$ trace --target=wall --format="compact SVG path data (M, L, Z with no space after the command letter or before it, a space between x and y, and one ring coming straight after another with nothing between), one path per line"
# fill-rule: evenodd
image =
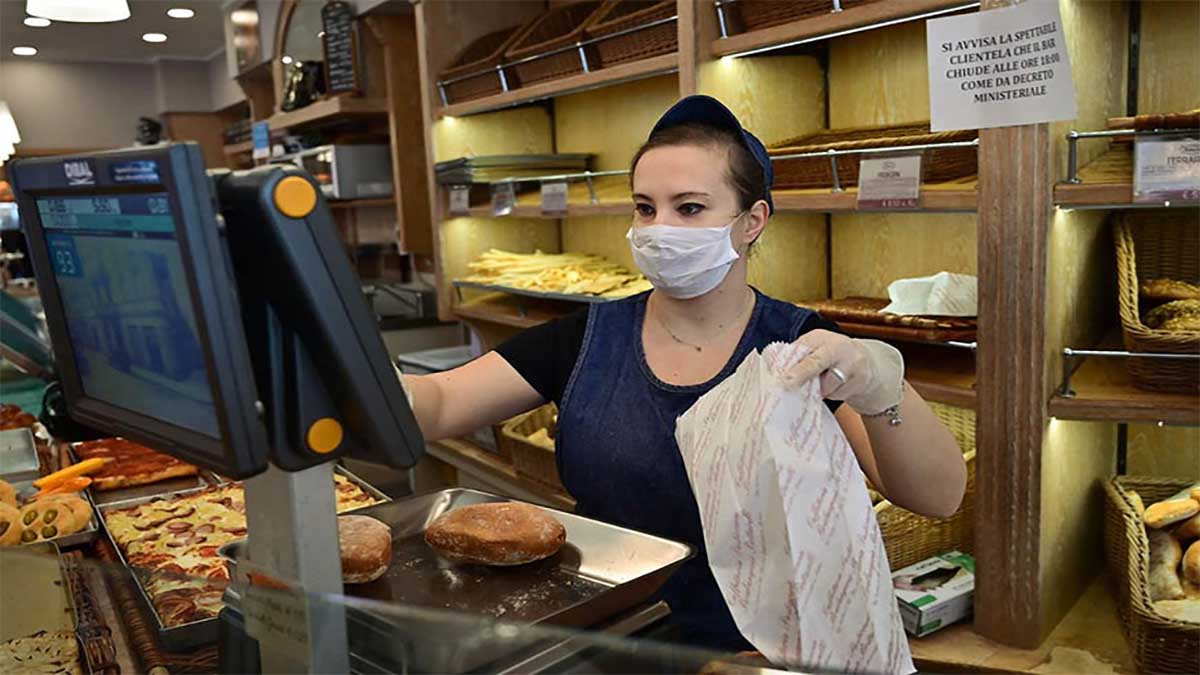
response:
M214 109L209 79L210 73L209 63L203 61L161 60L154 63L157 112L208 112Z
M228 72L226 55L224 50L207 63L211 106L212 110L219 110L239 102L245 100L245 94L236 81Z
M154 66L149 64L75 63L52 63L6 59L0 62L0 89L11 108L23 139L21 148L105 148L125 146L134 143L138 116L156 116L158 112Z

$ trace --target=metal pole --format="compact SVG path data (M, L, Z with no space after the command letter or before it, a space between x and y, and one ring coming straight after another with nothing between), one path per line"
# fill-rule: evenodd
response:
M729 37L723 5L724 3L720 0L716 0L715 5L718 17L720 33L721 38L725 38Z
M843 191L840 181L835 151L831 149L828 151L832 174L832 192L839 192Z
M1070 384L1071 377L1073 373L1073 351L1069 348L1064 348L1063 353L1063 371L1059 394L1065 398L1071 398L1075 396L1075 392L1071 389Z
M591 72L585 50L583 44L580 42L576 42L577 50L580 58L583 71L585 73Z
M1081 182L1077 175L1077 148L1079 136L1078 131L1072 130L1067 134L1068 146L1068 175L1067 182L1076 184Z
M503 92L509 92L509 87L503 66L499 64L496 68L500 81L501 86Z
M448 101L444 83L440 81L437 84L437 86L441 102L443 106L448 106Z

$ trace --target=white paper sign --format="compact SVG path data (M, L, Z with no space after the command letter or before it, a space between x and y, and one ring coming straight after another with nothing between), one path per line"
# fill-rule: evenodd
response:
M1072 74L1057 0L1029 0L1011 7L930 20L926 24L930 93L931 127L933 131L986 128L1074 119L1077 115Z
M879 209L894 210L918 208L921 179L921 154L881 158L863 158L860 162L858 187L857 208L864 210Z
M703 396L677 420L675 435L700 512L709 565L740 632L774 664L809 672L912 673L914 669L891 582L889 566L879 527L857 460L833 414L822 401L816 378L799 386L783 383L782 376L809 350L804 345L776 343L746 357L735 373Z
M493 216L506 216L512 212L515 201L515 192L513 183L507 182L492 185L491 190L491 210Z
M1200 201L1200 137L1181 137L1145 136L1136 138L1135 149L1135 166L1133 202L1138 203L1187 202Z
M448 207L450 215L460 216L469 214L470 208L469 200L470 194L470 186L462 185L450 186Z
M541 184L541 211L545 214L555 214L566 213L568 209L568 186L566 182L550 182Z

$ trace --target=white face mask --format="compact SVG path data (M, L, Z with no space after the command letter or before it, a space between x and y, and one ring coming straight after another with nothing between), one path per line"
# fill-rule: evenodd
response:
M626 234L637 266L655 288L674 298L687 299L700 296L716 288L724 279L739 256L731 242L732 225L743 214L739 214L728 225L721 227L698 228L666 225L654 225L631 228Z

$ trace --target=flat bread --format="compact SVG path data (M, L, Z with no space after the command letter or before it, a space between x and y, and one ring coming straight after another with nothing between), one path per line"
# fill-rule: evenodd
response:
M52 632L40 631L32 635L13 639L0 644L0 673L29 673L74 675L82 672L79 660L79 647L75 634L69 631Z
M425 531L425 541L439 554L454 561L495 566L510 566L526 564L547 558L557 553L565 542L566 532L564 526L544 510L518 501L461 506L438 518Z

